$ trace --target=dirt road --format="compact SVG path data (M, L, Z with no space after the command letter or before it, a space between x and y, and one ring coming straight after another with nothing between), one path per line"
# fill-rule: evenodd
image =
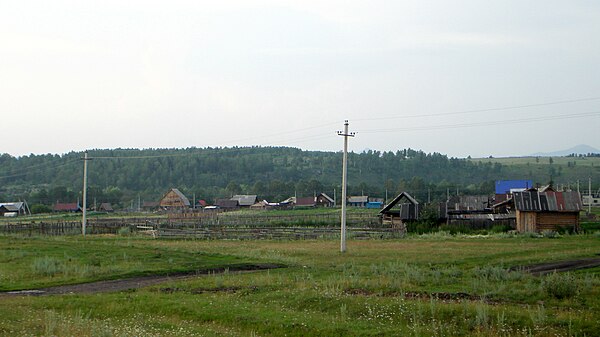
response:
M5 292L0 293L0 296L35 296L65 294L87 294L107 292L114 292L140 288L154 285L169 281L173 281L193 278L198 276L216 273L233 272L237 273L280 268L285 266L273 264L253 264L251 265L238 266L225 269L221 268L217 269L197 271L170 275L153 275L122 279L101 281L79 284L58 286L52 287L28 290L21 290Z

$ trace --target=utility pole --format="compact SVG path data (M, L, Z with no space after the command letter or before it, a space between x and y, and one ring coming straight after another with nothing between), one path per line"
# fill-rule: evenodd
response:
M589 190L588 209L588 214L591 214L592 197L591 184L591 177L589 177L589 181L588 186Z
M87 149L84 153L84 159L83 157L84 162L83 183L83 198L82 219L82 234L85 238L86 233L86 229L87 219L86 220L87 212L87 168L88 154Z
M334 206L337 206L337 202L336 189L333 190L334 200Z
M341 241L340 250L343 254L346 250L346 209L347 187L347 163L348 141L348 137L354 137L355 133L349 133L348 128L349 124L347 119L344 125L344 131L338 131L338 135L344 137L343 167L342 168L342 196L341 225Z

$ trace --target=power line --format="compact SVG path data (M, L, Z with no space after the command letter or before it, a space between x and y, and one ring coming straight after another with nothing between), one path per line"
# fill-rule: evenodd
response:
M430 117L452 115L497 111L520 109L526 108L546 106L556 105L580 102L600 100L600 97L591 97L587 98L583 98L548 102L520 105L490 108L445 112L424 114L420 114L401 116L378 117L374 118L358 118L353 120L360 121L368 121L387 120L394 119L413 118Z
M53 169L63 167L80 161L82 159L74 159L58 165L52 166L47 166L50 164L43 164L32 166L33 167L39 167L39 169L29 170L30 166L29 168L20 169L18 170L22 172L21 173L3 176L0 176L0 179L11 178L17 177L24 176L33 172L43 171L44 170L49 169Z
M433 130L457 128L470 127L503 125L527 122L544 121L555 120L579 118L595 116L600 116L600 112L589 112L583 113L565 115L524 118L520 119L504 120L488 121L472 123L445 124L437 125L398 128L376 129L359 130L356 132L367 133L394 132L399 131L412 131Z

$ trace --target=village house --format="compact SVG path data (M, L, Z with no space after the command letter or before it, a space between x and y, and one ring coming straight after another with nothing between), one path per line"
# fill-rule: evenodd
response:
M324 193L321 193L317 195L316 200L316 206L323 207L334 207L335 205L335 200L328 195Z
M495 208L493 195L482 195L466 196L451 196L448 201L441 203L439 209L440 221L444 221L450 225L465 225L473 229L488 229L497 226L506 226L515 229L516 223L514 214L505 209Z
M388 225L394 228L406 230L406 222L415 221L419 219L420 207L419 202L406 192L402 192L397 196L379 212L380 219L383 225Z
M53 211L56 212L81 212L82 210L78 203L59 203L57 202L53 207Z
M98 206L97 211L101 212L105 212L110 213L114 212L114 210L111 204L112 203L102 203Z
M6 203L0 203L0 216L5 216L12 215L10 216L24 215L28 213L27 210L26 206L24 202L8 202Z
M574 191L556 192L550 186L539 190L532 189L521 192L514 192L512 196L512 201L516 215L516 227L518 232L540 232L548 230L553 231L562 230L579 231L579 214L582 208L581 198L579 192Z
M367 204L369 200L369 197L367 196L349 196L347 200L347 204L348 206L359 207L366 207Z
M294 204L294 208L309 208L314 207L316 206L315 197L296 197L295 200Z
M226 210L230 210L239 208L239 204L237 200L227 199L217 199L214 206L218 207L218 208Z
M143 201L141 206L144 211L154 211L158 209L159 207L159 202L153 201Z
M257 195L234 195L230 200L238 201L237 202L239 207L245 207L243 208L249 207L257 203L258 201Z
M159 207L167 210L182 209L189 209L191 204L188 198L180 191L176 188L172 188L163 196L159 202Z

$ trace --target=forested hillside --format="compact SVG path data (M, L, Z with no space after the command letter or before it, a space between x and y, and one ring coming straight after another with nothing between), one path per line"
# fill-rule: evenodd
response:
M340 195L342 153L310 151L284 147L261 147L235 148L139 149L89 150L88 181L90 200L114 203L124 207L138 201L157 201L170 187L177 187L190 198L204 199L211 203L216 198L242 193L253 194L268 200L279 201L293 195L308 196L321 192ZM599 168L570 165L556 165L546 162L535 162L524 165L503 165L499 163L473 162L466 159L449 158L439 153L427 154L421 151L407 149L394 152L369 151L349 154L349 193L369 195L383 198L387 192L390 197L405 189L422 200L443 198L448 193L492 193L495 179L532 179L537 183L544 184L550 181L567 184L591 176L600 179ZM30 204L39 203L50 205L56 202L75 202L81 194L83 170L83 153L72 152L64 155L31 155L16 158L7 154L0 155L0 201L27 200Z

